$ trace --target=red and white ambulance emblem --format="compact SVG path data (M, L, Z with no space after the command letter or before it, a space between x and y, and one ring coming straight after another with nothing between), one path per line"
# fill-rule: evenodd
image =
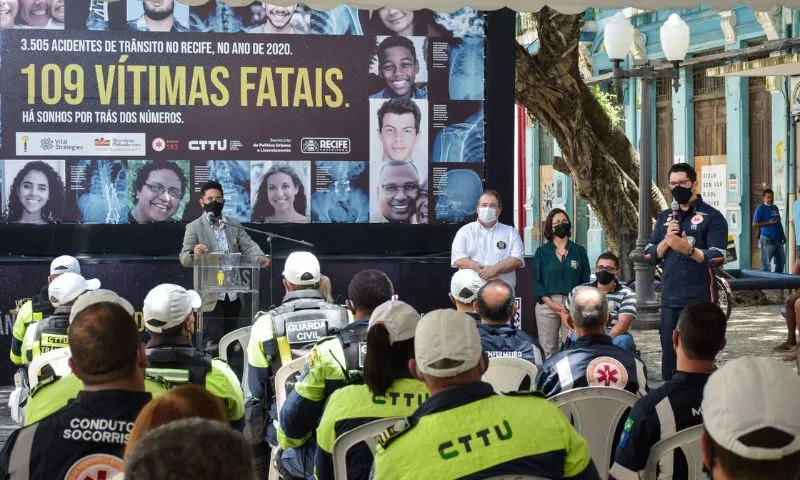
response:
M589 386L611 387L623 389L627 384L628 380L628 372L619 361L611 357L604 356L594 359L588 366L586 372L586 376Z
M697 214L692 217L691 222L693 225L697 225L703 222L704 218L705 217L699 214Z
M119 473L124 472L124 464L122 460L112 455L102 454L94 454L82 458L72 465L66 475L64 480L110 480Z

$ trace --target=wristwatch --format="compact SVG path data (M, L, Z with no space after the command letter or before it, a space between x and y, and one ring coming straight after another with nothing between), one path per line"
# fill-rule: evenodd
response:
M694 256L696 250L694 246L691 246L689 252L688 250L687 256L691 258L692 257Z

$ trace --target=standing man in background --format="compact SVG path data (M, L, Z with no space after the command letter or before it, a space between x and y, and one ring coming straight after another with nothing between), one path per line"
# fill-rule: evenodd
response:
M483 192L479 198L477 206L478 220L460 227L454 238L451 251L451 266L455 268L475 270L484 281L498 278L510 285L513 291L516 283L516 270L524 266L522 240L513 226L502 224L498 220L502 210L502 202L498 191L489 189Z
M676 208L663 211L659 216L649 243L645 250L645 259L655 264L662 264L660 340L662 348L662 376L665 381L670 380L676 367L676 355L672 340L672 333L676 327L681 310L690 300L697 299L718 303L715 285L715 268L724 263L727 248L728 226L724 216L720 212L704 202L698 192L697 173L691 165L679 162L670 168L668 180Z
M759 245L761 257L762 270L767 272L771 271L771 265L773 258L775 265L775 273L784 273L785 257L784 246L786 239L781 221L779 208L774 203L774 194L772 189L765 189L762 195L763 203L756 208L753 219L753 227L759 228Z
M235 219L223 216L224 196L222 185L215 181L208 181L201 189L200 204L204 212L202 216L186 225L183 246L179 257L182 265L186 267L194 267L200 256L209 253L239 253L249 256L262 256L262 266L269 266L270 260ZM205 313L203 325L203 340L206 350L215 350L220 340L225 334L238 328L238 321L243 306L241 297L234 292L223 292L203 295L202 311ZM216 277L212 269L206 269L204 283L209 284L216 282ZM195 289L198 290L198 280L195 274Z

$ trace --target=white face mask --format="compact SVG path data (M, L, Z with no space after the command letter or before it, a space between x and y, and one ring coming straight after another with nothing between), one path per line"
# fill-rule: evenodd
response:
M497 213L495 208L489 207L478 207L478 218L481 222L486 223L491 223L497 220Z

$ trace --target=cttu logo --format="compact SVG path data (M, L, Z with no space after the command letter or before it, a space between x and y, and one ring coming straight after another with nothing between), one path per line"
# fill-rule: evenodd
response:
M349 138L333 138L311 137L305 137L301 139L301 153L312 154L349 154L351 150L351 142Z
M237 151L241 149L243 145L241 141L237 140L231 140L223 139L221 140L190 140L188 143L189 150L198 151Z

